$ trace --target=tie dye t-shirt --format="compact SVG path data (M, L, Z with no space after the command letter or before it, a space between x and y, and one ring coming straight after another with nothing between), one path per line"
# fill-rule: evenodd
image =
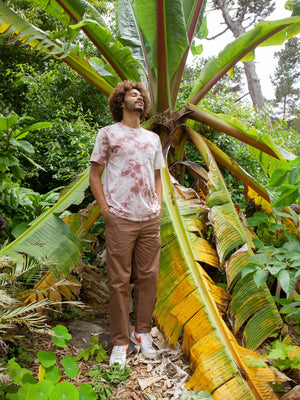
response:
M161 145L158 135L143 128L135 129L125 126L121 122L102 128L98 133L90 161L95 162L106 167L104 183L103 187L106 200L110 208L110 212L119 217L135 221L145 221L156 217L160 212L160 207L155 190L155 184L154 171L164 167Z

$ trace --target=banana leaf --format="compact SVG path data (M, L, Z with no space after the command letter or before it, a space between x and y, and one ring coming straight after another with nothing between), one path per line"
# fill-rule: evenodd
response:
M101 60L94 58L90 59L82 57L77 50L64 45L56 39L51 38L47 33L33 26L24 20L15 13L2 2L0 0L0 34L11 37L22 42L27 45L33 50L45 53L47 57L52 56L61 59L74 70L86 79L108 97L111 93L115 84L118 80L116 76L112 75L111 69L105 67ZM8 19L10 22L6 23Z
M227 283L233 299L233 303L243 303L241 308L235 306L231 308L231 315L235 332L245 323L244 334L247 347L254 349L258 347L271 333L282 325L282 321L271 295L266 285L263 286L258 289L252 280L251 290L244 292L243 288L247 281L247 277L241 278L241 273L247 259L253 255L254 246L252 233L244 225L232 201L225 183L216 163L206 143L199 134L195 132L191 129L187 128L188 135L203 157L209 170L208 177L209 194L206 198L206 205L210 208L209 219L212 225L216 239L216 246L220 261L220 263L226 267ZM265 325L265 318L269 321Z
M59 216L64 211L72 204L77 204L84 198L84 192L87 188L89 184L88 180L89 176L89 167L63 191L57 203L46 212L34 220L26 231L14 241L9 244L0 251L0 255L5 255L10 256L16 259L22 258L27 254L34 257L40 262L49 265L53 273L59 278L61 272L64 276L68 276L71 270L75 268L81 256L82 248L81 240L73 233L69 227ZM22 265L22 261L18 264Z
M217 57L213 57L204 67L201 72L197 83L191 93L189 103L196 105L220 78L229 71L238 61L242 61L247 55L247 61L250 60L249 54L254 58L253 50L259 46L277 45L282 43L300 32L300 17L293 17L275 21L262 21L256 25L254 29L245 33L229 44L221 51Z
M131 53L128 47L124 46L118 41L114 39L104 20L99 12L91 4L84 0L64 0L63 2L58 0L27 0L31 3L35 4L59 20L73 29L81 28L82 30L96 47L119 77L122 80L129 79L136 80L140 80L140 66L136 59L132 57Z
M174 194L181 191L179 184L174 191L168 170L164 168L162 175L164 198L164 204L161 225L161 235L162 245L156 308L154 314L156 320L167 338L174 346L182 334L182 345L184 351L191 361L191 366L194 372L186 387L193 389L208 391L212 393L214 399L230 400L235 399L278 399L267 382L275 382L280 380L275 371L268 368L258 368L248 364L249 359L259 359L258 354L251 350L242 348L231 333L223 318L229 299L227 292L214 284L204 269L204 265L218 266L218 257L210 243L203 236L201 229L197 229L195 221L208 212L206 205L198 199L194 191L194 198L185 196L185 188L179 200ZM198 245L198 252L195 251L190 239L193 235ZM199 226L203 226L200 221Z

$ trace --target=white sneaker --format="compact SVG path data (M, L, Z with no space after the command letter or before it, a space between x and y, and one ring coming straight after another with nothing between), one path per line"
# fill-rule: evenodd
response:
M116 363L119 363L121 367L120 366L120 370L124 369L124 368L126 365L126 356L128 347L127 345L123 345L121 346L115 346L113 347L109 362L109 366L111 366Z
M152 337L150 333L136 333L135 330L131 333L130 338L131 342L135 345L139 346L143 355L147 358L152 359L156 358L158 355L157 351L153 348L152 343Z

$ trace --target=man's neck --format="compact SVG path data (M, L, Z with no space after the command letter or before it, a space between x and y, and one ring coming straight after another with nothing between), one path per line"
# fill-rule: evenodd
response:
M136 129L140 128L140 113L129 113L123 112L123 117L121 121L122 124L131 128Z

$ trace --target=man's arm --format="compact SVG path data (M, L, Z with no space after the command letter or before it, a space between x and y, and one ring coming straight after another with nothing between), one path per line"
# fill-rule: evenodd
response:
M158 201L161 207L162 207L162 186L161 175L160 170L155 170L155 191L158 198Z
M93 162L91 164L90 171L89 182L94 196L99 206L101 214L102 214L105 220L106 217L109 213L109 208L105 198L102 182L101 178L105 167L97 163Z

